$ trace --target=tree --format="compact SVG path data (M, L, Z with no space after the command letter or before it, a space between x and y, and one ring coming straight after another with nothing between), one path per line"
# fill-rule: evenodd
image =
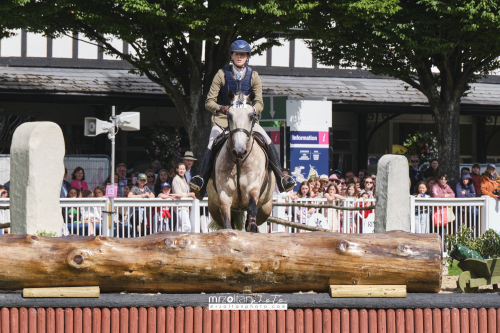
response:
M0 9L0 39L9 37L14 35L13 29L21 28L24 24L22 16L18 14L22 11L23 7L29 0L3 0Z
M390 76L404 81L408 86L418 90L427 97L433 115L436 128L440 167L453 181L459 178L459 125L460 101L470 88L470 83L498 68L500 64L497 59L500 55L500 14L498 10L498 1L486 0L478 2L467 0L379 0L367 1L345 0L328 0L323 2L315 9L310 19L304 22L304 26L315 40L308 44L318 60L324 64L349 66L356 65L366 66L373 74Z
M206 147L210 130L211 115L203 106L214 76L218 70L229 62L229 46L235 40L240 38L252 43L264 38L266 41L256 48L257 53L278 43L276 30L296 26L315 4L306 0L261 0L242 3L238 1L218 0L209 1L197 0L60 0L39 0L30 4L29 11L43 13L44 28L37 30L53 36L78 32L82 33L94 42L101 43L105 51L116 55L132 64L139 75L145 75L152 81L162 86L180 112L191 143L191 148L197 156L202 156ZM125 54L111 45L111 38L118 38L129 43L135 54Z

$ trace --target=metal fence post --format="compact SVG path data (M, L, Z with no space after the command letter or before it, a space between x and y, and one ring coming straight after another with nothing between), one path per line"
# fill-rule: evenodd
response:
M190 216L191 224L191 232L197 233L201 233L200 226L200 201L197 199L193 199L193 203Z

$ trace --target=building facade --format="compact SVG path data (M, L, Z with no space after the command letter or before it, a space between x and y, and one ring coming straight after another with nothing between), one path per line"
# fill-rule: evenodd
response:
M98 46L77 35L54 39L46 38L41 35L18 31L18 35L0 41L0 153L9 154L11 136L18 124L27 121L53 121L60 125L64 134L68 154L110 154L110 142L105 136L90 138L83 135L84 117L95 117L105 120L109 119L111 105L117 105L117 112L135 110L141 113L141 130L137 132L120 132L117 138L117 161L124 161L130 168L149 163L142 143L150 125L163 121L182 135L181 149L189 150L189 142L180 114L161 87L144 77L129 73L130 64L100 51ZM266 108L261 117L264 126L282 126L273 130L281 135L282 164L286 165L287 126L284 115L287 99L325 99L332 103L332 126L330 130L330 171L367 168L375 171L377 159L385 153L391 153L394 145L401 145L409 135L419 131L433 131L434 127L431 112L425 97L399 80L375 76L363 68L344 68L323 66L317 62L303 40L283 41L283 46L270 49L262 54L252 56L250 64L262 77ZM500 114L500 77L491 76L473 85L472 89L462 101L460 123L460 159L462 163L479 162L497 162L500 158L500 147L496 144L500 139L500 123L497 119ZM127 43L114 39L113 46L124 52L130 51Z

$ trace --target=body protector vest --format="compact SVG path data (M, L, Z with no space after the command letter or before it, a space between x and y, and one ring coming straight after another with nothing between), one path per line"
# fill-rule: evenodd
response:
M223 67L225 75L225 85L220 89L218 97L216 102L220 105L225 105L229 106L231 103L228 98L228 93L231 89L234 93L241 92L245 94L245 95L249 95L253 90L251 86L252 70L250 67L247 67L245 76L239 82L234 78L232 74L232 66L228 65Z

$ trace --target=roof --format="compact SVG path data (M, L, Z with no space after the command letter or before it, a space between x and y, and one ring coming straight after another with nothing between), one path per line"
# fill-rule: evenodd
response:
M71 94L89 94L93 95L104 94L134 94L165 95L164 89L144 76L132 74L125 70L79 69L53 68L0 67L0 91L53 92ZM273 96L288 96L292 98L310 98L325 97L329 100L350 102L423 103L427 103L426 97L417 90L410 87L404 82L394 79L373 79L279 76L261 75L264 95ZM475 83L466 97L462 98L462 104L495 105L500 105L500 84Z
M401 80L391 79L358 79L309 77L261 76L264 95L285 95L291 98L325 97L329 100L340 101L375 102L398 103L428 103L427 98L419 91L410 87ZM496 84L476 83L471 86L471 90L466 97L463 97L461 103L466 104L500 105L500 84Z
M108 93L135 94L165 94L164 89L144 76L129 73L127 70L72 69L60 68L40 68L18 67L0 67L0 90L34 91L77 93L85 93L104 94Z

